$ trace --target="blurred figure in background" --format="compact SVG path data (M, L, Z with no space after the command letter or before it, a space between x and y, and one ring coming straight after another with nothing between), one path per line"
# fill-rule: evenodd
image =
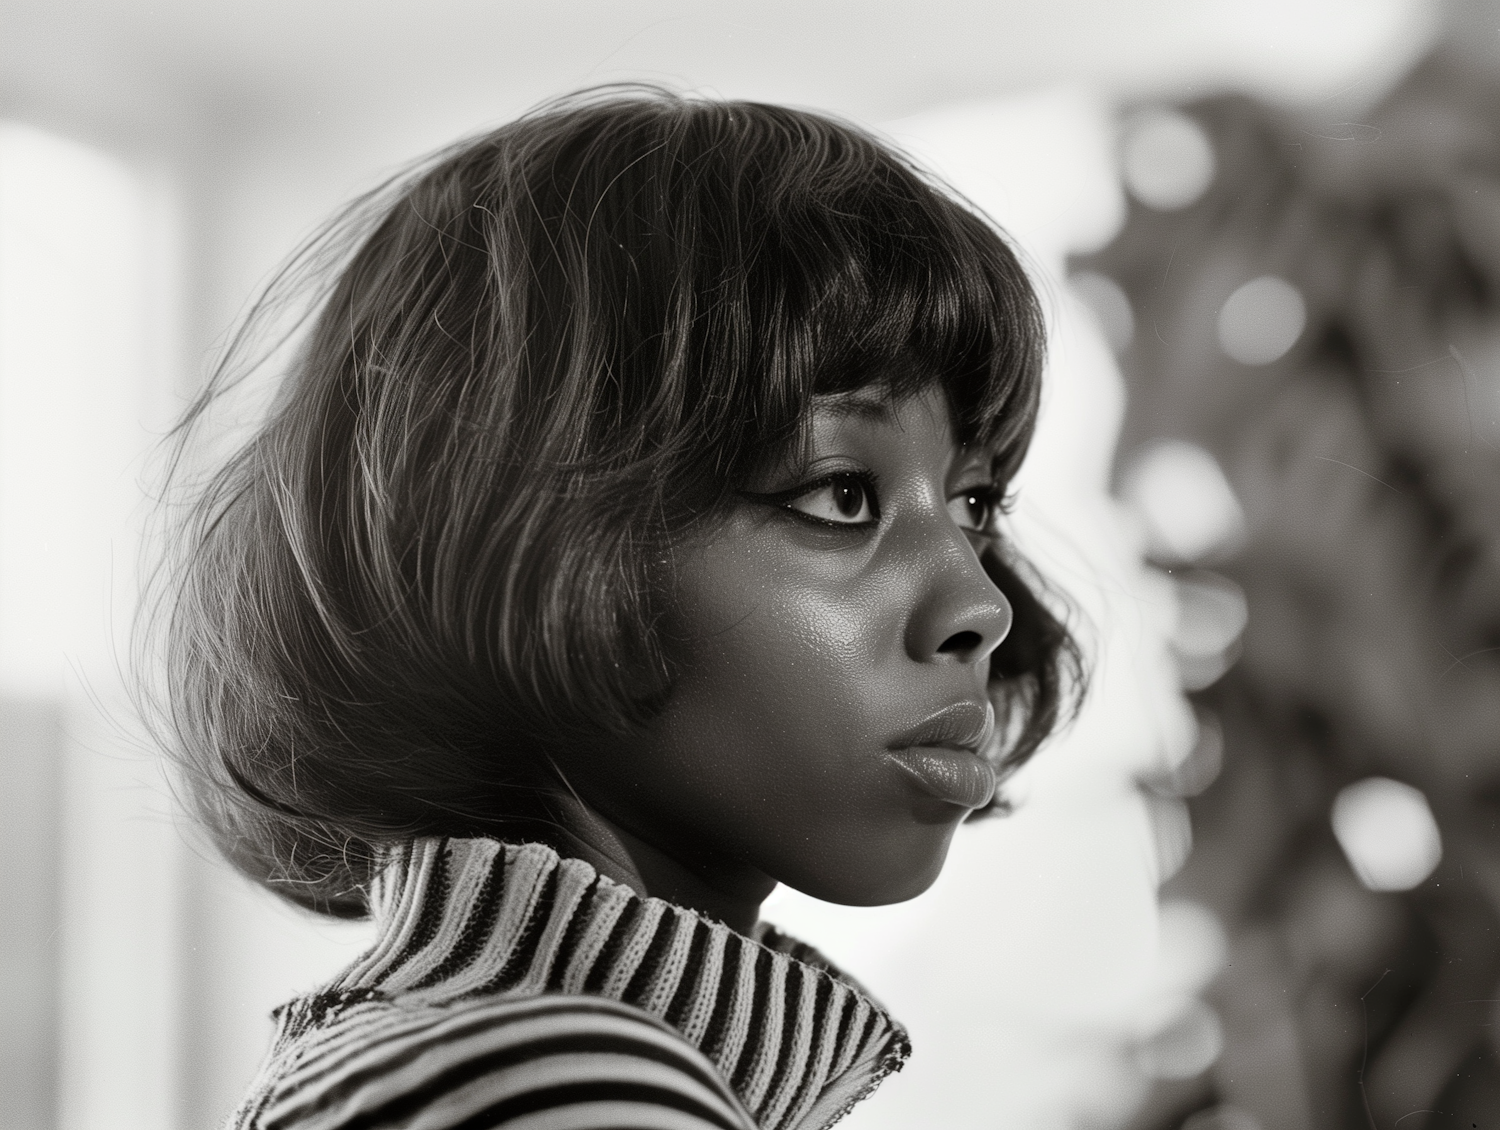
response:
M1081 261L1079 283L1117 347L1130 392L1117 482L1142 519L1154 561L1175 578L1180 612L1175 641L1183 677L1200 713L1201 741L1181 767L1149 781L1166 813L1186 797L1197 844L1163 898L1223 925L1228 948L1202 1003L1140 1048L1142 1066L1160 1081L1133 1124L1141 1130L1308 1130L1492 1126L1500 1105L1494 1022L1500 965L1500 216L1500 4L1450 9L1451 36L1361 123L1324 124L1239 97L1218 97L1127 119L1122 155L1133 202L1123 234L1101 254Z

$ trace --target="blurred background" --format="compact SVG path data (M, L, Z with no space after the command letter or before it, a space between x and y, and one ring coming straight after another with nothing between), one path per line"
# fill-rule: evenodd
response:
M1500 7L1496 0L954 0L845 2L348 0L0 0L0 1099L0 1130L198 1130L221 1122L245 1087L270 1036L269 1010L356 956L368 927L310 919L235 878L176 816L169 783L129 716L124 673L159 441L269 272L335 206L416 155L571 88L626 79L827 109L881 129L1011 230L1035 272L1053 330L1050 382L1013 533L1069 598L1096 673L1086 709L1012 784L1016 815L966 826L934 891L900 907L848 911L778 890L765 911L859 975L913 1031L912 1063L849 1118L849 1127L1052 1130L1411 1130L1500 1126L1495 1024L1500 972Z

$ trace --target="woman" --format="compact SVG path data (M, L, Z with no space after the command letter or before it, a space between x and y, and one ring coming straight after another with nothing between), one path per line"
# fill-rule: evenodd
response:
M933 882L958 822L997 805L996 782L1028 757L1058 719L1077 661L1068 634L1035 595L996 523L1035 420L1043 336L1033 292L1002 236L881 144L850 126L805 112L632 89L584 93L445 151L353 208L313 245L304 261L341 263L263 425L194 499L164 604L167 728L198 813L234 865L282 895L326 913L376 917L377 945L332 984L281 1009L276 1043L236 1127L825 1127L905 1058L905 1033L856 985L807 947L757 923L759 904L779 881L827 900L868 906L912 897ZM232 380L233 354L184 427L188 437Z

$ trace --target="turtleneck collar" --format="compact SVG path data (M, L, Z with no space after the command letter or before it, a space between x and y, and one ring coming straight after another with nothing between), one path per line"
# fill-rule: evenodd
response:
M478 997L526 998L546 993L597 995L630 1004L669 1024L710 1059L763 1130L818 1130L831 1124L902 1064L910 1050L905 1031L853 981L811 948L762 923L750 938L691 910L653 898L642 898L579 859L563 859L543 844L514 845L488 839L427 838L393 848L373 887L371 901L379 932L375 946L343 976L336 989L437 1005Z

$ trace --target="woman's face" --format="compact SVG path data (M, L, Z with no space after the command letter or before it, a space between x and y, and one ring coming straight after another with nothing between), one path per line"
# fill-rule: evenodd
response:
M666 627L679 663L671 697L645 737L593 776L590 801L613 821L690 868L747 867L824 900L870 906L912 898L936 879L955 826L994 792L994 773L980 753L994 741L995 721L987 690L990 655L1010 629L1011 607L980 564L997 495L987 453L956 444L942 390L935 388L890 404L869 392L819 400L812 417L810 448L757 481L721 527L683 553L674 615Z

